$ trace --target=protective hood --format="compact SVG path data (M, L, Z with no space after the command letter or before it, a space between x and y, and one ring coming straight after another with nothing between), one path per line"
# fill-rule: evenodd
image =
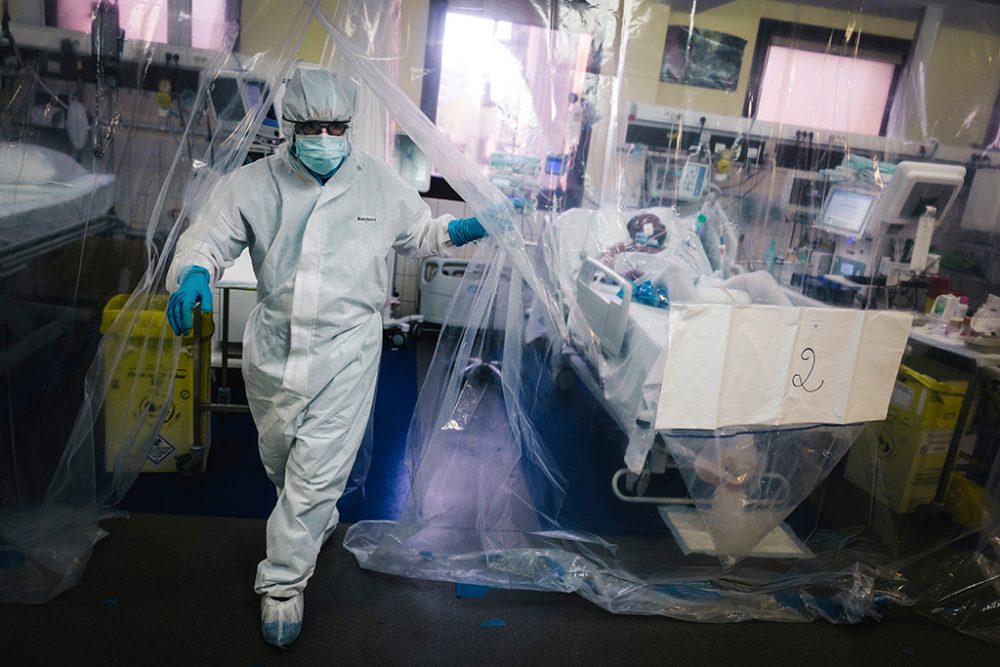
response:
M347 121L351 119L354 109L354 91L340 82L334 74L326 70L301 66L297 66L287 86L282 101L282 128L287 138L292 136L291 123L307 121Z

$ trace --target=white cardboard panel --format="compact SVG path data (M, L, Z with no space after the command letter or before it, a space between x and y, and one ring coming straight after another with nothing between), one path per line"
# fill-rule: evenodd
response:
M883 419L886 413L898 367L908 336L911 317L907 314L830 308L800 308L751 305L679 304L671 307L668 347L655 424L655 429L714 429L726 426L824 423L841 424Z
M865 327L857 360L851 395L846 418L846 422L879 421L885 419L895 383L897 371L905 350L913 319L910 313L891 311L867 311L865 315Z
M789 362L797 331L798 313L796 308L773 306L733 307L726 353L726 375L739 378L721 383L719 422L730 424L766 424L776 421L784 395L784 384L788 374Z
M864 311L829 308L800 308L798 333L794 344L780 420L784 424L811 423L844 423L850 398L856 358L864 326Z
M656 429L689 428L696 429L713 428L718 419L718 399L724 374L726 341L728 337L731 309L719 309L706 304L679 305L671 306L669 321L669 349L658 404ZM714 336L700 335L706 331L715 332Z

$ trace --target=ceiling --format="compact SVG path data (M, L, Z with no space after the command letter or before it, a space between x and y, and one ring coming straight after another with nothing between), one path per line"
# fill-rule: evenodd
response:
M945 9L945 20L948 25L984 30L1000 35L1000 0L785 0L792 4L850 11L860 11L864 14L884 16L916 21L920 19L926 7L939 7ZM659 0L662 4L666 4L679 11L689 12L694 4L696 14L729 4L732 0Z

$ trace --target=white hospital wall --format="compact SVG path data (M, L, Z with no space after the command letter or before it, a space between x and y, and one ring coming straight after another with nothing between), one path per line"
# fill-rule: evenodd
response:
M659 82L659 71L666 35L667 25L660 25L655 35L659 51L655 69L655 103L664 106L672 106L730 115L741 115L749 82L759 22L763 18L843 30L852 27L863 34L873 34L906 39L912 39L916 25L913 21L836 9L800 5L790 2L779 2L760 0L737 0L719 7L697 14L694 21L694 27L725 32L747 40L737 90L730 92ZM669 16L669 23L675 25L687 25L691 18L686 12L675 11ZM844 4L848 7L855 6L863 9L869 3L860 2Z
M275 31L274 26L286 26L289 12L292 8L299 9L298 3L291 3L278 0L241 0L240 11L241 28L240 33L239 52L249 54L258 52L275 51L282 47L281 40L284 36L282 31ZM309 26L297 56L309 62L320 62L327 39L327 33L314 19ZM333 15L338 4L336 0L324 0L320 5L328 15Z
M41 25L44 23L43 16L44 3L39 0L35 1L23 0L16 0L10 4L9 10L12 22L17 23L33 25Z
M621 89L619 114L624 114L629 101L736 116L742 115L760 19L764 18L838 29L853 27L865 33L912 40L916 27L916 21L864 12L877 7L877 3L859 1L844 5L863 9L860 14L843 9L809 6L765 0L735 0L694 15L695 27L725 32L747 40L737 90L730 92L659 82L659 76L668 25L687 25L692 21L689 11L675 10L658 0L637 0L632 4L631 23L626 26L627 50ZM944 144L961 145L977 144L983 141L992 106L1000 89L1000 26L963 25L946 11L945 25L941 28L926 75L926 101L928 133ZM605 159L603 152L609 125L605 118L595 129L587 176L593 183L601 183ZM915 123L910 130L911 138L922 139L920 125ZM621 137L625 128L618 127L616 133ZM605 197L612 195L605 184Z
M416 314L419 309L419 278L422 265L421 261L409 261L401 257L396 258L396 289L399 294L400 304L398 314L403 315ZM425 198L425 202L430 206L433 217L449 214L457 218L474 216L475 214L465 202L441 199ZM476 244L470 244L454 250L452 256L458 258L471 259L476 249Z

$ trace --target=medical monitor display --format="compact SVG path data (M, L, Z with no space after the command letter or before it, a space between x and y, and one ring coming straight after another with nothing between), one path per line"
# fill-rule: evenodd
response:
M822 208L831 185L830 181L825 180L817 175L811 174L807 175L795 175L791 176L785 186L784 199L789 208L794 211L815 214L819 212Z
M928 206L932 206L939 211L943 211L945 206L952 201L959 187L951 184L933 183L917 183L909 192L903 200L899 210L895 212L894 218L915 221L925 212Z
M964 182L966 171L965 166L920 162L905 161L898 164L882 198L877 223L904 227L916 224L929 206L935 209L933 217L940 221L946 217L948 212Z
M265 84L260 81L247 80L245 83L245 88L247 101L250 111L254 111L259 110L263 103L266 96L266 91Z
M242 121L247 112L240 91L239 83L236 78L226 77L219 77L211 84L210 91L211 101L219 121L238 123Z
M669 159L658 159L653 162L653 167L650 173L647 193L650 200L676 200L680 202L687 202L700 200L709 181L709 166L703 163Z
M864 231L865 225L875 202L876 197L875 193L845 188L834 188L829 192L819 224L823 229L837 234L858 236Z

